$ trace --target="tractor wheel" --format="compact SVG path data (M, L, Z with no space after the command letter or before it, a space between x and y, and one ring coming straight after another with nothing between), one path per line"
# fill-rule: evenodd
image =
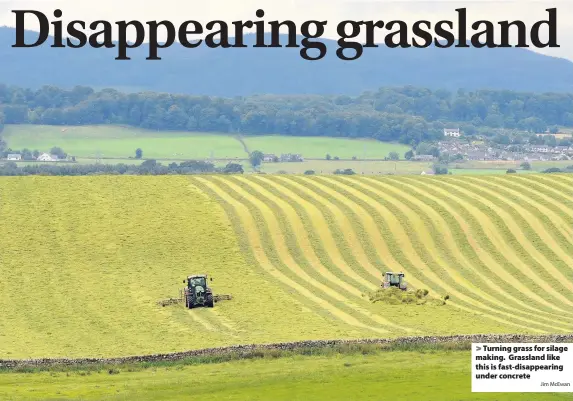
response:
M187 301L187 305L186 305L188 309L192 309L193 307L193 302L192 298L188 298Z
M208 294L206 297L206 305L211 308L214 307L214 299L212 294Z

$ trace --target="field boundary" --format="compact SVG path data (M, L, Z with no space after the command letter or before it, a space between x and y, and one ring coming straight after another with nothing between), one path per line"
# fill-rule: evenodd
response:
M488 334L440 336L415 336L392 338L377 338L346 340L342 339L328 340L316 340L263 344L252 344L200 349L166 354L155 354L110 358L79 358L75 359L61 358L53 358L18 360L6 360L0 359L0 369L11 370L27 368L99 365L115 365L135 363L173 362L193 357L218 356L233 353L246 356L256 351L294 351L298 349L314 349L353 345L419 345L453 343L471 343L475 342L492 343L558 343L573 342L573 332L572 334L556 335Z

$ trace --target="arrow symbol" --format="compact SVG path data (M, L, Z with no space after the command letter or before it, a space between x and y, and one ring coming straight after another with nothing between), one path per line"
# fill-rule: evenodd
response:
M476 346L476 351L481 351L482 348L480 346Z

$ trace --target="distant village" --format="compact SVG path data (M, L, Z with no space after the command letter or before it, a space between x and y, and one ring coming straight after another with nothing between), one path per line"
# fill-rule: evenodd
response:
M460 160L479 161L548 161L573 160L573 142L567 146L554 146L530 144L528 143L504 145L495 143L481 136L475 137L470 141L463 139L463 133L458 129L445 129L444 134L445 140L439 141L435 144L441 154L447 154ZM425 161L433 161L439 159L435 155L421 154L417 154L410 160ZM550 133L545 133L536 135L541 136L556 135Z
M274 162L303 162L304 160L301 154L292 154L288 153L290 154L282 154L278 156L274 154L265 154L263 155L263 159L262 161L267 163Z

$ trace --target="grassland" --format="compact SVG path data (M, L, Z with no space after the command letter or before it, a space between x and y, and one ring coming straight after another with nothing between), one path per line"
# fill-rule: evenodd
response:
M382 159L387 156L391 152L397 152L402 159L405 153L411 148L405 145L389 143L371 140L324 137L303 137L281 136L249 136L244 139L250 151L256 150L260 150L267 153L273 153L277 154L286 153L297 153L301 154L306 158L324 159L328 153L333 157L337 156L342 159L351 159L353 156L361 159Z
M126 158L135 155L135 149L141 148L145 158L166 159L206 159L212 157L222 159L248 158L248 154L240 141L234 135L193 132L163 131L144 130L130 127L106 125L95 126L6 125L2 135L12 149L37 149L41 151L47 151L56 145L62 148L68 153L80 158L94 157L98 154L103 157ZM299 153L308 158L325 158L326 154L349 159L353 157L383 159L392 151L398 152L402 158L409 146L387 143L371 140L363 140L343 138L268 136L245 137L244 141L249 151L258 150L268 153Z
M531 400L532 394L507 393L470 393L470 351L433 351L427 352L396 351L374 353L286 357L277 359L271 358L196 365L178 365L140 370L121 369L95 371L47 372L32 374L0 374L0 399L12 401L59 400L174 400L195 400L199 398L209 398L217 400L329 400L422 400L432 401L487 400L506 401ZM563 393L535 393L535 401L563 401L573 399L573 394Z
M178 351L220 345L334 338L389 337L414 334L526 333L560 333L573 331L573 202L569 194L573 180L569 174L548 175L449 177L399 177L207 176L131 177L125 176L0 178L0 219L3 223L0 250L0 358L114 356ZM432 296L450 295L447 306L372 305L363 294L378 287L384 270L404 271L411 287L429 289ZM196 271L212 274L216 293L233 294L234 300L220 303L213 309L186 310L180 306L158 307L155 301L177 295L183 277Z
M26 148L47 151L54 146L62 147L69 155L75 155L79 164L94 164L98 155L103 163L112 163L140 164L141 160L134 159L136 148L142 148L144 158L155 159L164 164L192 159L214 159L216 165L225 165L229 159L236 160L243 164L247 172L251 172L246 151L260 150L266 153L301 153L306 160L301 163L263 163L259 170L271 174L282 172L293 174L301 174L310 169L319 174L331 174L337 169L351 169L360 174L369 175L392 174L419 174L432 169L432 163L407 161L351 160L355 156L359 159L382 159L394 151L402 157L409 147L403 145L369 140L343 138L278 136L269 135L244 137L241 142L236 136L212 133L165 131L154 131L113 125L90 126L7 125L2 135L12 149ZM503 174L508 168L520 169L519 162L488 162L474 161L449 164L451 174ZM531 171L520 170L519 173L539 172L550 167L565 168L573 163L569 161L552 161L548 162L533 162ZM326 153L346 160L325 160ZM19 165L39 164L31 161L21 161Z
M145 158L179 158L183 159L210 158L213 151L213 157L228 158L235 158L246 157L244 150L239 141L228 135L219 135L211 133L203 133L152 131L127 127L106 125L98 126L54 126L32 125L6 125L3 136L10 147L14 149L27 148L47 152L54 146L62 147L68 154L78 157L96 157L99 152L100 157L108 157L123 158L134 157L136 148L141 148Z

